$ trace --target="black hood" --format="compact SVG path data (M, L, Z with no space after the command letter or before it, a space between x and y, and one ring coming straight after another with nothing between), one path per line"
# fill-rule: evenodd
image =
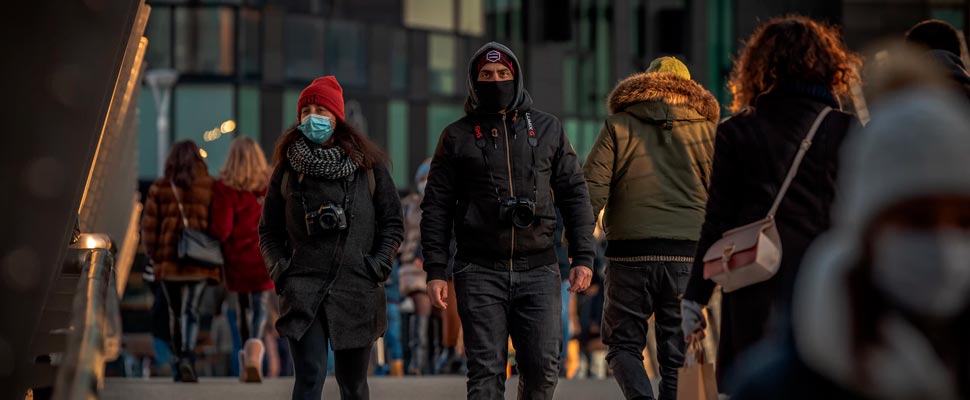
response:
M491 50L497 50L508 55L512 62L514 68L515 98L508 109L511 110L526 110L531 108L533 103L531 96L524 88L524 75L521 65L513 52L506 46L496 42L489 42L478 50L468 63L468 75L467 82L468 96L465 103L465 110L466 114L475 114L483 112L478 111L479 103L474 89L474 85L477 80L478 73L475 61L482 55Z
M927 54L927 56L937 61L940 65L944 67L951 79L962 85L970 85L970 75L959 56L948 51L942 50L930 50Z

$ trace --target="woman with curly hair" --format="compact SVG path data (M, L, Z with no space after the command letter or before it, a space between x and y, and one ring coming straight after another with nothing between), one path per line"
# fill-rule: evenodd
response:
M766 218L802 143L816 119L821 121L815 137L775 215L783 250L781 265L776 275L765 281L723 294L721 331L717 359L718 386L724 389L724 378L739 355L764 337L770 317L782 315L791 296L793 280L806 250L813 240L829 227L831 203L834 199L839 150L851 126L858 123L855 117L840 110L850 95L850 87L857 79L861 58L847 49L837 28L800 16L774 18L758 28L749 39L735 62L729 83L733 98L730 109L735 115L718 126L715 142L713 168L705 219L690 278L682 304L682 326L685 336L700 335L706 323L702 311L715 290L715 283L703 277L704 255L726 231Z

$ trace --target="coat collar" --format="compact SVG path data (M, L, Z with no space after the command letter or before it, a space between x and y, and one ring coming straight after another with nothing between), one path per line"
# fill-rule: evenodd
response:
M662 102L669 106L684 106L692 109L711 122L718 123L720 112L718 102L711 93L695 82L669 73L655 72L635 74L621 81L608 97L608 110L611 115L621 112L633 105L649 101Z

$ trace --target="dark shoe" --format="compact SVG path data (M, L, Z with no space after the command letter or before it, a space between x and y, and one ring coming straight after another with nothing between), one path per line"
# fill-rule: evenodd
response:
M175 382L181 382L181 375L179 371L179 365L178 360L173 360L170 365L170 367L174 383Z
M184 358L179 360L178 370L180 374L181 378L181 382L188 383L198 383L198 378L194 369L193 363L188 359Z

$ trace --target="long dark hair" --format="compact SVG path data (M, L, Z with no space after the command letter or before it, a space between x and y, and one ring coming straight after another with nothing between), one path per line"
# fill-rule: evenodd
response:
M337 118L336 127L333 136L333 145L342 148L345 152L358 160L362 169L369 170L379 165L388 163L388 156L381 148L350 124L343 120ZM298 128L298 124L294 124L284 132L277 144L274 153L274 166L286 160L288 148L297 140L302 138L303 134Z
M165 164L164 177L173 181L178 187L189 188L200 171L205 171L207 167L205 162L201 155L200 148L192 140L185 140L174 144Z

